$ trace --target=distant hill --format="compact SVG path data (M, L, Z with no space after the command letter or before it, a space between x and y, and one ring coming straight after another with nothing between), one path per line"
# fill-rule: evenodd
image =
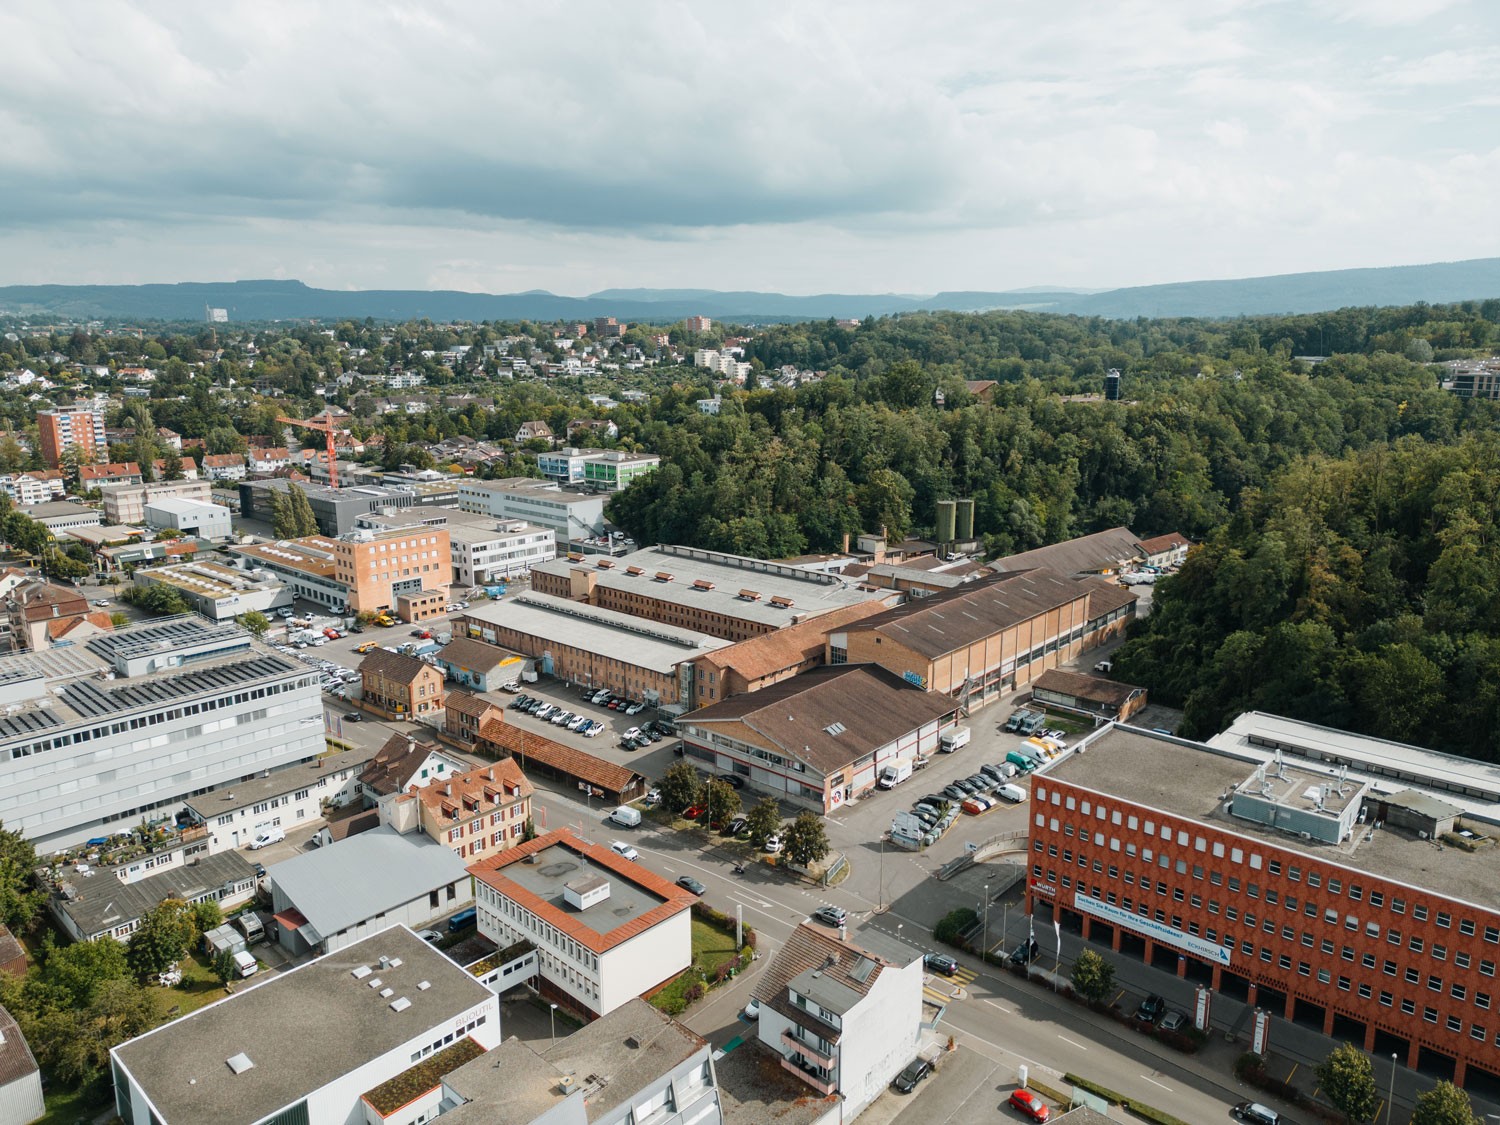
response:
M627 322L670 323L695 314L726 321L757 322L859 318L922 310L977 311L1016 309L1114 318L1153 317L1230 317L1242 315L1316 312L1350 306L1402 305L1500 297L1500 257L1448 263L1290 274L1246 279L1187 282L1099 291L1035 287L997 292L955 291L930 296L833 294L799 296L768 292L729 292L699 289L607 289L579 299L540 291L499 295L453 291L370 290L350 291L315 289L297 281L255 280L233 282L106 286L42 285L0 287L0 313L50 319L110 318L181 321L202 320L206 307L225 307L234 322L304 319L453 320L586 320L609 315Z

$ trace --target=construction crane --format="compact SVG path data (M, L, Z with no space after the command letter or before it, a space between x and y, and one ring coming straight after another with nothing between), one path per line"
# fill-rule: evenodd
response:
M326 447L330 488L338 489L335 446L335 435L337 428L330 419L297 419L279 416L277 422L300 427L323 433L326 438Z

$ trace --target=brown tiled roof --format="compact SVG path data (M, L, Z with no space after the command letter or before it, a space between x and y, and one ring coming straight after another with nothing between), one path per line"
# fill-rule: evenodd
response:
M476 879L509 898L596 953L604 953L691 906L694 899L691 894L641 865L616 854L608 847L585 842L566 829L559 829L518 845L470 866L468 870ZM560 909L505 876L504 868L553 846L560 846L587 858L594 867L602 868L664 900L661 904L601 935L576 916Z
M1177 533L1169 533L1141 541L1141 546L1150 554L1155 554L1180 547L1186 547L1191 545L1188 539Z
M1093 620L1105 613L1137 602L1140 598L1136 593L1115 583L1099 579L1084 579L1079 581L1087 588L1089 600L1088 617Z
M461 636L454 638L436 654L438 659L474 670L491 671L508 660L516 659L514 654L503 648L472 638Z
M214 454L204 455L203 464L205 468L216 468L240 466L245 466L245 457L240 454L232 454L212 455Z
M449 809L464 815L471 815L531 797L534 788L513 759L506 759L437 781L417 791L417 799L425 806L439 812ZM471 809L465 805L465 797L479 807ZM507 788L517 790L508 794Z
M378 827L380 823L378 810L373 809L329 822L327 828L331 840L336 842Z
M140 475L139 463L131 462L125 463L115 463L84 465L79 466L80 482L106 479L111 477Z
M1058 692L1090 702L1102 703L1117 708L1127 703L1134 694L1142 689L1136 686L1089 675L1050 668L1033 682L1034 689Z
M427 663L413 656L378 648L366 654L360 663L358 670L362 676L368 673L375 673L387 679L407 684L413 684L424 670L431 668Z
M792 980L808 970L818 970L831 980L862 995L867 995L885 967L892 966L892 962L849 941L840 939L837 933L804 920L788 937L762 974L752 994L761 1001L790 1018L805 1022L810 1014L791 1004L787 997L787 986ZM874 962L874 968L861 979L851 971L863 960ZM836 1042L840 1034L830 1027L833 1035L824 1037Z
M862 756L952 712L957 706L949 696L919 690L879 666L859 664L819 667L752 693L745 693L711 705L678 720L684 725L710 725L718 722L741 723L758 734L768 747L808 764L823 774L836 772Z
M38 1071L38 1066L17 1022L6 1009L0 1006L0 1034L3 1038L3 1043L0 1047L0 1087L7 1086Z
M642 776L627 768L505 722L499 718L492 718L481 725L479 736L481 740L508 751L526 761L534 761L615 793L624 792Z
M431 753L447 754L439 745L402 733L396 733L391 735L359 775L359 781L379 794L402 792L415 772Z
M733 670L746 679L752 681L821 657L827 634L884 611L884 607L877 598L836 609L803 622L746 640L699 657L696 663Z
M1128 528L1118 527L999 559L993 564L997 570L1018 571L1043 566L1065 574L1079 574L1111 569L1143 554L1141 542Z
M24 948L5 925L0 924L0 966L4 966L18 960L24 965L27 959Z
M492 710L503 711L502 704L470 692L459 690L454 690L447 693L444 700L446 710L475 718L482 718Z
M856 624L850 631L875 631L924 656L936 658L1020 624L1090 594L1090 590L1079 581L1052 570L1039 568L981 578L927 597L915 599Z

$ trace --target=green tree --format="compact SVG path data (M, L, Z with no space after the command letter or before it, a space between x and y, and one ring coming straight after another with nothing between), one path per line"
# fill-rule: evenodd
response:
M761 799L747 813L747 827L750 839L756 847L762 846L767 838L777 832L781 824L781 815L779 805L775 799L769 796Z
M83 1009L91 1002L106 981L130 980L131 974L124 945L112 937L105 936L91 941L76 942L46 949L37 979L38 989L58 998L58 1006Z
M1460 1088L1447 1080L1441 1081L1417 1098L1409 1125L1482 1125L1473 1112L1468 1095Z
M685 761L676 763L667 770L662 777L659 784L664 805L672 811L679 811L697 802L701 792L701 780L696 770L690 763Z
M1102 1004L1108 1000L1113 990L1115 967L1095 950L1083 949L1075 961L1070 978L1073 991L1082 999L1091 1004Z
M257 611L250 611L237 617L238 623L245 629L257 637L263 637L270 627L271 623L269 618Z
M191 911L181 900L166 899L142 917L137 929L130 935L126 949L128 963L137 980L144 984L181 961L188 951L194 937L194 929Z
M738 792L724 781L720 779L713 779L706 785L706 802L708 810L708 819L711 824L726 822L739 812L741 805L741 800Z
M85 563L78 561L63 551L52 549L46 555L44 567L48 575L55 578L74 579L85 577L91 573L91 567Z
M819 862L828 854L829 844L824 826L819 817L809 811L799 813L787 830L785 848L787 856L791 863L801 867L809 867Z
M194 933L194 942L201 938L204 934L222 925L224 921L223 910L215 900L206 899L192 904L191 909Z
M214 956L211 963L212 970L221 983L227 984L238 977L238 967L235 961L233 952L227 949L218 951Z
M163 481L175 481L184 479L183 459L175 449L168 448L163 459L162 476Z
M1373 1117L1379 1100L1371 1062L1368 1056L1352 1044L1346 1042L1332 1051L1315 1069L1322 1090L1332 1104L1352 1122L1369 1122Z
M288 491L272 488L269 493L273 532L278 539L294 538L298 536L298 517L292 506L292 501Z
M16 932L26 931L46 901L46 893L35 885L34 872L38 864L34 845L19 832L6 830L0 821L0 921Z
M190 607L177 589L164 583L153 583L145 587L133 586L121 595L122 599L154 615L163 616L183 614L190 612Z
M110 1049L155 1027L161 1020L160 1007L154 996L132 982L123 980L104 981L86 1008L50 1010L33 1020L24 1030L40 1064L64 1083L81 1087L101 1079L108 1071Z

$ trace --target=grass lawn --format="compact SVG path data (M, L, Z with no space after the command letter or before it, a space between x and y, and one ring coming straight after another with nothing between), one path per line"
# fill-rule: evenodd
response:
M691 922L692 964L650 1001L659 1008L669 1011L678 1004L685 1006L685 993L694 983L703 983L706 989L713 986L712 971L716 966L736 953L733 935L723 933L694 917Z
M181 961L183 976L182 983L176 986L149 986L146 991L156 997L164 1015L175 1007L179 1010L171 1018L177 1018L227 995L223 985L198 953Z
M33 1125L73 1125L80 1120L90 1120L112 1104L113 1098L111 1085L106 1081L86 1091L71 1089L48 1092L45 1096L46 1113Z

